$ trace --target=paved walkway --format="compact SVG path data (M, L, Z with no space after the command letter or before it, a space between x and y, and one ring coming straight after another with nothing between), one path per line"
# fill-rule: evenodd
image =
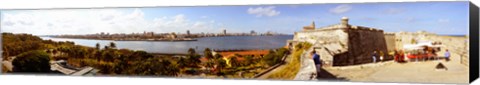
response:
M370 66L366 66L361 68L350 68L338 69L326 68L326 70L336 77L344 78L349 81L370 82L401 82L424 83L468 83L469 78L469 71L467 66L460 64L460 57L453 57L458 55L452 53L452 61L448 62L443 60L439 60L420 62L396 63L397 62L387 63L383 65ZM444 64L449 70L439 70L434 68L439 63Z

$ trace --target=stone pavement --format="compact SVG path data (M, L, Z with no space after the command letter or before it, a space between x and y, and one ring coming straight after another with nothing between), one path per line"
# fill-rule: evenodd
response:
M313 60L310 59L309 52L310 52L314 49L310 48L309 50L305 51L304 52L301 57L300 60L301 66L298 73L297 74L294 79L295 80L315 80L316 78L316 68L314 64Z

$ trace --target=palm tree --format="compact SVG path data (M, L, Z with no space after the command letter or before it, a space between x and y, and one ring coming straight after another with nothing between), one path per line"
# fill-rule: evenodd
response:
M99 50L100 48L100 44L98 43L96 43L96 49Z
M222 57L223 56L219 54L215 54L213 58L216 59L221 59Z
M196 54L195 50L193 48L189 48L188 50L188 54L191 55L192 55Z
M107 50L111 48L108 46L104 46L104 50Z
M239 63L237 57L236 59L236 55L235 57L231 57L230 60L230 64L233 68L234 67L238 66Z
M110 42L110 48L115 49L116 48L116 44L114 42Z
M204 57L208 58L209 59L213 58L214 57L210 49L211 48L205 48L204 53Z
M221 70L227 66L226 61L223 59L221 58L216 60L216 65L219 72L221 72Z

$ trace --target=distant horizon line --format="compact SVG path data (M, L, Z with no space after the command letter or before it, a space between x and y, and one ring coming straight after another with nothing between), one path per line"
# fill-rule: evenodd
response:
M38 36L42 36L57 35L84 35L93 34L97 34L101 33L100 31L99 33L95 33L81 34L39 34L25 33L13 33L15 34L30 34ZM462 34L445 34L441 33L443 34L434 33L434 34L439 35L461 36L469 35L468 33ZM419 32L417 31L398 31L394 32L388 32L389 33L393 33L404 32L410 33ZM294 33L284 33L274 32L270 32L275 34L290 35L294 35ZM130 33L108 33L110 34L123 34L140 33L144 33L142 32L132 32ZM154 33L157 34L171 33L173 32L157 32L159 33ZM207 33L203 32L205 34L223 34L221 33ZM188 34L184 32L182 32L184 33L180 32L174 32L172 33ZM189 33L192 34L201 34L202 32L197 32L195 33ZM255 32L258 34L264 34L269 32L262 32L264 33ZM249 32L234 32L237 33L245 33L250 34ZM0 32L3 33L12 33L14 32ZM151 32L153 31L151 31L144 31L148 33ZM432 33L434 32L425 31L428 33ZM383 32L386 33L387 33L386 31ZM420 29L419 31L421 31ZM105 32L107 33L109 32ZM227 34L229 34L228 32Z

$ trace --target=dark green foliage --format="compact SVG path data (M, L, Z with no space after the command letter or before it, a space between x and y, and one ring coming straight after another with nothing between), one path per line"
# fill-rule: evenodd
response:
M277 49L277 51L274 51L272 50L265 56L264 57L262 60L264 62L268 65L272 66L278 63L282 63L283 62L282 59L284 57L289 53L289 50L285 48L279 48L281 49Z
M3 51L4 51L2 55L5 56L13 56L18 55L22 53L35 50L40 50L38 49L44 48L44 46L41 38L28 34L18 34L6 33L2 33L2 47Z
M188 51L188 55L195 55L196 54L195 49L191 48L189 48Z
M40 73L51 72L50 67L49 60L50 62L50 57L46 52L38 50L34 51L30 51L19 55L14 59L12 63L14 67L13 70L14 72L18 72L35 73Z
M217 59L215 63L218 69L221 70L221 69L226 67L227 65L225 60L223 59Z
M231 57L230 59L230 63L232 67L236 67L240 66L240 62L238 61L237 57Z
M243 66L247 66L252 64L255 63L256 63L253 58L253 56L246 56L244 57L245 59L242 64Z
M205 48L204 53L204 57L208 58L209 59L213 58L214 57L210 49L211 48Z
M215 59L219 59L223 57L223 56L219 54L215 54L213 58Z
M110 48L115 49L116 48L116 44L114 42L110 42Z
M4 46L2 49L5 51L3 56L13 56L17 55L17 58L13 61L15 72L42 72L40 73L50 72L50 54L57 55L57 57L53 57L53 59L65 59L70 64L77 67L90 66L100 70L100 74L125 75L137 75L160 76L173 76L178 75L180 67L181 66L188 63L176 61L181 59L175 59L171 57L166 58L164 57L156 57L153 55L144 51L134 51L126 49L116 49L115 43L111 43L103 49L100 49L98 42L94 48L76 45L74 42L56 42L49 40L43 40L38 37L26 34L20 34L2 33ZM190 58L195 60L190 60L191 62L195 62L198 64L192 63L192 65L198 65L200 56L200 55L194 53ZM188 61L190 59L182 59Z
M100 50L100 44L98 43L96 43L96 47L94 47L98 50Z

